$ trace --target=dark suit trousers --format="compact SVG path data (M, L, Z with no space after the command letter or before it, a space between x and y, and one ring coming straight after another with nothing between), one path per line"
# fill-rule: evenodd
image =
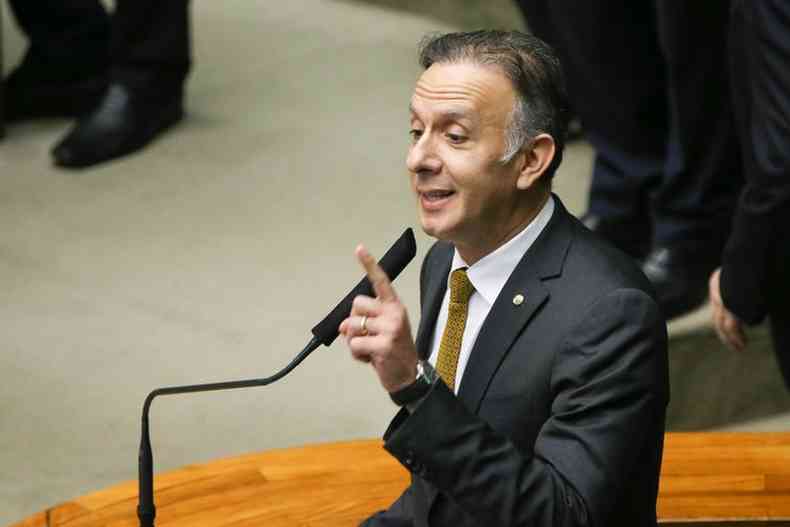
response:
M729 103L725 48L728 14L726 2L699 2L606 0L579 2L572 0L518 0L531 30L555 48L565 67L570 99L596 152L589 210L604 217L629 222L637 232L647 235L651 222L658 245L714 240L723 245L741 178L737 143Z
M190 68L190 41L188 11L188 0L117 0L115 13L110 17L98 0L10 0L10 4L20 26L30 39L29 59L42 61L55 77L80 76L108 68L112 80L124 83L144 94L170 94L180 91Z
M725 305L742 319L754 324L769 315L778 359L786 384L790 387L790 69L790 4L785 0L735 0L733 4L730 46L729 51L734 103L736 111L739 135L743 147L746 184L740 196L732 234L725 250L722 267L721 287Z

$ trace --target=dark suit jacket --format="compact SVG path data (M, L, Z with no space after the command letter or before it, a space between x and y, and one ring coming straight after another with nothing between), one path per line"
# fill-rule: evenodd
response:
M567 212L557 198L552 219L511 275L483 324L463 376L458 397L439 382L411 415L402 409L387 430L385 448L412 472L412 484L390 509L368 519L365 525L378 527L471 526L656 526L655 508L668 392L666 325L643 277L626 256L601 242ZM419 355L426 358L444 291L454 248L440 241L428 252L421 273L422 318L416 341ZM511 301L517 293L526 299L518 306Z

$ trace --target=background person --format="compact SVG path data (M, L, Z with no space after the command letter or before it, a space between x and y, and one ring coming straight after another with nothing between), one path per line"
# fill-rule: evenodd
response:
M729 7L728 2L699 2L604 0L578 2L571 0L518 0L531 30L555 48L566 72L570 99L596 155L584 224L643 263L642 268L655 287L661 307L668 319L682 314L705 302L708 276L718 263L728 233L736 198L742 180L738 145L729 98L726 47Z
M730 68L733 85L732 94L744 159L745 186L740 195L732 232L723 255L722 267L711 275L710 290L714 325L722 341L741 351L747 344L742 324L757 324L769 316L775 352L786 385L790 388L790 243L790 67L790 5L782 0L733 1L732 22L729 47Z
M98 0L8 0L20 27L29 39L29 46L23 60L6 79L5 105L9 122L41 117L77 117L77 123L54 147L52 153L55 164L64 167L82 167L94 165L138 150L183 117L184 82L190 69L190 48L188 0L117 0L112 18Z

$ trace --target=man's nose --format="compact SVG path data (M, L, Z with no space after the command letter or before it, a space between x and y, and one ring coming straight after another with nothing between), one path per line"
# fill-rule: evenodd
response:
M441 167L441 160L436 150L435 143L430 135L426 134L419 138L416 142L411 145L407 158L407 167L410 172L415 173L422 173L427 172L434 173L439 171Z

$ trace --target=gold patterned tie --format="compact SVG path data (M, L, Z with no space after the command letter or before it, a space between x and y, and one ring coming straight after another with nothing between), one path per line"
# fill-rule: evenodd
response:
M450 298L447 323L444 330L440 344L436 369L442 379L451 390L455 390L455 380L459 354L467 317L469 300L475 289L469 280L465 268L461 268L452 272L450 280Z

